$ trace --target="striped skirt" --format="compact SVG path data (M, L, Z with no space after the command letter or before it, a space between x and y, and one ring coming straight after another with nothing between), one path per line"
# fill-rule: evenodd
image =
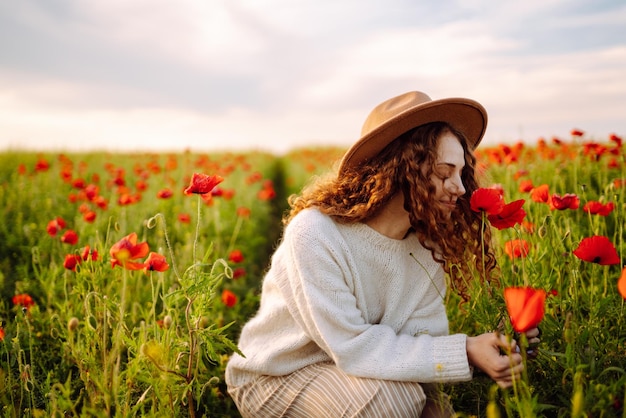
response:
M436 385L373 379L350 376L339 369L332 363L319 363L304 368L285 376L261 376L250 382L239 387L229 387L229 393L244 418L259 417L265 418L276 417L300 417L304 418L319 417L378 417L382 418L397 417L453 417L454 413L447 395L437 389Z

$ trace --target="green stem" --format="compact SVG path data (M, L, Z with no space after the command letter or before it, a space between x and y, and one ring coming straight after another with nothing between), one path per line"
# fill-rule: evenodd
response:
M199 234L200 223L201 211L201 197L202 196L198 195L197 200L197 219L195 236L193 246L193 264L197 263L196 253Z

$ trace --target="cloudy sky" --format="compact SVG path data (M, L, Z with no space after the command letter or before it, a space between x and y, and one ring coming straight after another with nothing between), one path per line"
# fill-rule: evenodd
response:
M476 99L488 109L490 119L485 142L535 141L539 136L568 138L571 128L583 129L588 136L604 141L609 133L626 134L626 3L622 0L527 0L523 1L461 0L19 0L0 3L0 149L91 150L175 150L259 149L279 152L312 144L347 145L358 138L362 123L373 106L390 97L411 90L422 90L434 98L461 96Z

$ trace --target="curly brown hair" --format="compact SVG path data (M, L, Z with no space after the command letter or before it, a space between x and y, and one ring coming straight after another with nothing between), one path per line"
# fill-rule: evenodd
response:
M467 301L468 282L475 277L489 282L495 279L496 262L491 246L491 234L481 214L471 210L469 201L473 192L479 187L475 171L476 159L468 147L465 136L445 122L433 122L410 130L393 141L376 156L364 163L325 177L320 177L303 189L301 195L293 195L289 198L290 210L283 219L284 224L288 223L294 216L305 208L314 207L342 223L366 222L377 214L397 193L402 192L412 228L422 245L431 251L434 259L441 263L452 279L453 289ZM436 189L431 180L434 165L437 160L438 139L448 131L457 137L463 148L465 156L465 164L461 176L466 193L457 200L457 206L451 216L445 216L444 212L431 202Z

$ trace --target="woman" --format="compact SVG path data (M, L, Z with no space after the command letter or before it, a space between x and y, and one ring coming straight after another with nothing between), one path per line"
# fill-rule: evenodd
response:
M463 296L472 277L485 277L485 286L496 270L488 236L480 238L480 216L469 209L469 198L476 187L474 150L486 129L487 116L483 107L473 100L456 98L433 101L422 92L410 92L383 102L370 113L363 127L362 136L343 157L337 174L313 183L298 197L291 197L284 234L264 281L259 312L243 328L238 346L245 356L233 355L225 372L229 391L244 417L296 416L301 417L370 416L391 417L452 416L449 401L433 384L471 380L473 367L482 370L502 387L510 387L523 371L522 357L516 351L516 342L494 332L472 337L461 334L450 335L444 302L447 274L453 289ZM527 332L531 342L538 343L538 329Z

